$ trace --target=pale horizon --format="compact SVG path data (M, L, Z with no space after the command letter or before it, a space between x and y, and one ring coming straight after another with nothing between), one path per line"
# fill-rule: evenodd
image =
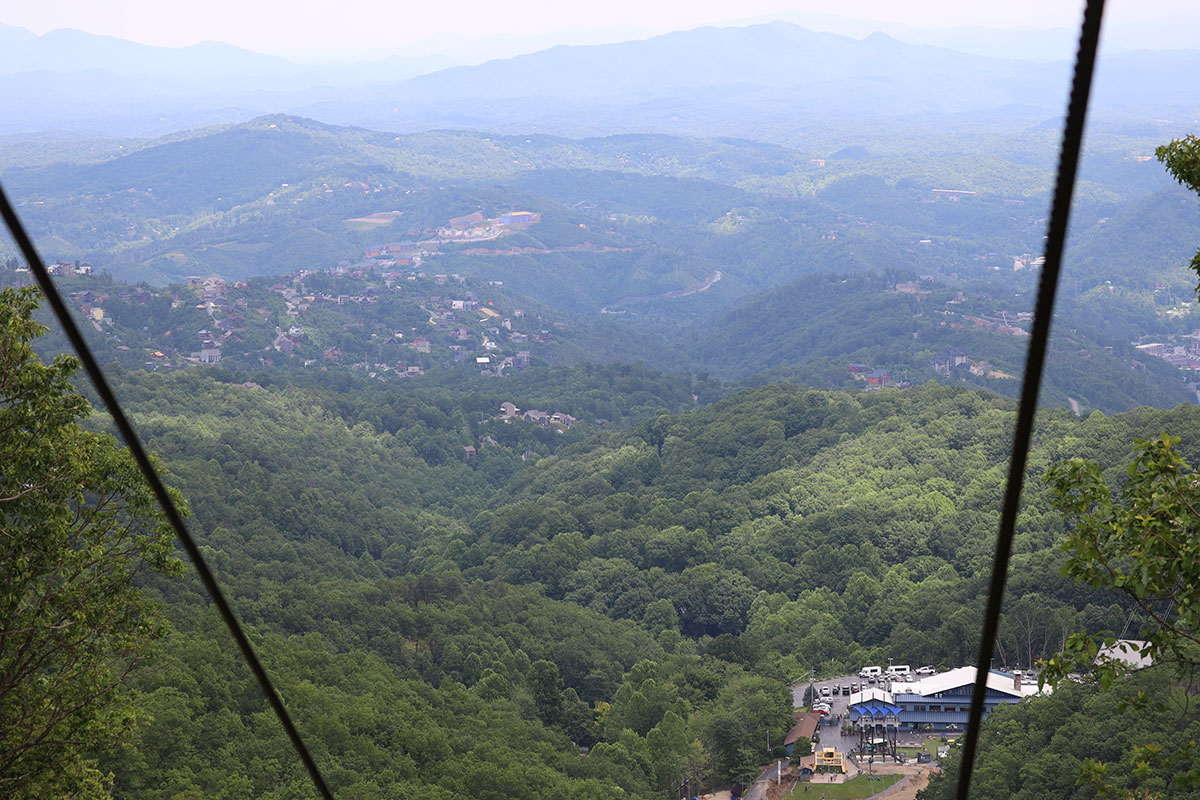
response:
M561 44L600 44L649 37L696 27L746 25L780 18L845 35L865 35L873 26L885 31L915 29L934 31L964 27L977 27L1003 31L1073 28L1078 24L1082 3L1017 0L1001 3L957 3L944 0L917 0L903 4L903 15L896 3L879 0L847 0L832 7L826 2L780 2L776 0L745 0L735 6L710 0L682 3L653 3L613 0L599 20L591 8L545 0L532 0L515 13L508 8L475 0L458 3L452 18L427 5L405 7L368 0L345 0L332 15L328 4L307 0L286 4L274 0L249 4L215 0L202 8L131 0L100 4L78 0L49 0L0 12L0 23L25 28L37 35L64 28L153 46L182 47L212 41L300 61L345 61L400 56L446 55L468 61L511 55ZM1165 47L1175 46L1200 28L1200 17L1192 0L1110 0L1105 19L1110 38L1130 32L1134 48L1152 45L1156 29L1162 32Z

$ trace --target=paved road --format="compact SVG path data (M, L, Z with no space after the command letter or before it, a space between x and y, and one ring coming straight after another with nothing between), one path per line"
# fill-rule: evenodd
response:
M776 780L777 768L775 764L772 765L765 769L755 782L745 794L743 800L765 800L768 786ZM787 764L785 763L782 768L787 771Z

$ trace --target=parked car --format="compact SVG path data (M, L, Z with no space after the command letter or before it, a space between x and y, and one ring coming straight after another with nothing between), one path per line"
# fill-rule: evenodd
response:
M923 676L936 674L936 669L931 666L923 666L915 670L915 674Z
M820 694L825 697L831 696L831 687L827 685L820 688Z

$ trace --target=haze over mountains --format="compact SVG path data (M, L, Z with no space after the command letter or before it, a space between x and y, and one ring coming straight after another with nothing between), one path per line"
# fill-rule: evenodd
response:
M0 132L80 129L111 135L155 135L213 123L237 121L272 112L296 113L326 122L398 130L462 127L518 132L534 130L573 135L643 130L708 135L731 135L793 143L809 129L822 129L829 116L905 119L917 115L985 114L1025 124L1061 114L1069 65L1065 61L983 57L936 46L908 44L879 32L858 40L779 21L745 27L701 28L616 44L556 47L517 57L445 69L445 58L394 59L369 64L314 67L212 42L184 48L157 48L67 30L36 37L24 29L0 26ZM1157 119L1192 119L1196 113L1192 76L1200 73L1200 51L1110 53L1101 64L1094 108L1100 116L1135 113L1153 103Z

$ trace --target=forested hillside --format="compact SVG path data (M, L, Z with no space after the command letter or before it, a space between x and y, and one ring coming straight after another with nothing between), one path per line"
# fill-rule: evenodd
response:
M1023 298L1012 298L977 288L968 296L931 281L903 281L904 273L887 275L861 271L850 276L819 275L794 281L717 317L692 326L686 334L707 343L698 353L698 363L719 376L756 382L785 379L811 386L857 390L865 387L865 373L851 374L852 365L889 372L887 383L917 383L933 380L979 388L1010 396L1018 394L1028 340L1029 316L1015 310L1024 307ZM1174 366L1140 352L1124 338L1155 314L1154 308L1131 310L1142 318L1123 320L1116 313L1104 316L1104 323L1056 328L1049 356L1042 398L1046 404L1065 407L1073 400L1086 410L1118 411L1141 405L1167 407L1194 400ZM950 367L938 357L952 349L962 353L963 363ZM1106 305L1104 295L1097 293L1088 306ZM1175 327L1181 334L1190 320L1178 319Z
M699 784L746 779L766 757L764 730L778 743L789 723L791 678L891 660L954 666L971 658L1013 415L1010 400L934 385L862 395L775 385L746 390L697 411L636 417L624 431L558 434L526 421L481 420L475 413L497 399L449 392L402 397L379 389L355 393L281 381L245 388L237 376L128 374L119 393L193 508L192 524L340 792L347 796L650 797L689 778ZM146 796L281 797L300 791L305 779L191 579L153 584L176 630L162 665L139 678L146 728L102 764L117 773L119 791ZM1019 535L1002 644L1012 667L1056 650L1068 630L1116 631L1125 614L1110 598L1066 583L1058 576L1060 523L1036 477L1053 459L1082 453L1119 466L1133 436L1171 429L1196 448L1200 416L1185 408L1107 417L1047 413L1039 424L1028 503ZM591 390L623 376L578 370L526 388L576 411ZM657 378L663 407L681 401ZM461 447L493 438L466 462ZM512 384L518 404L537 401ZM649 388L645 374L629 390Z
M90 340L103 357L130 369L193 369L211 362L256 375L277 370L337 370L375 379L447 387L510 379L532 365L642 362L667 372L709 375L733 385L787 380L812 387L861 391L887 386L906 388L931 380L1015 396L1019 388L1030 321L1023 299L976 283L967 292L901 272L824 273L801 278L737 306L687 323L656 323L617 312L596 316L559 310L494 282L368 264L292 273L227 284L214 278L192 286L130 286L100 275L60 279L70 303L82 312ZM1174 300L1186 279L1150 290L1149 301L1129 286L1118 291L1094 291L1073 301L1079 309L1104 319L1060 324L1053 341L1043 397L1050 405L1115 412L1141 405L1167 407L1194 399L1176 365L1134 346L1139 330L1156 329L1186 338L1197 317L1191 306ZM0 272L0 283L20 276ZM564 278L547 271L547 281Z

